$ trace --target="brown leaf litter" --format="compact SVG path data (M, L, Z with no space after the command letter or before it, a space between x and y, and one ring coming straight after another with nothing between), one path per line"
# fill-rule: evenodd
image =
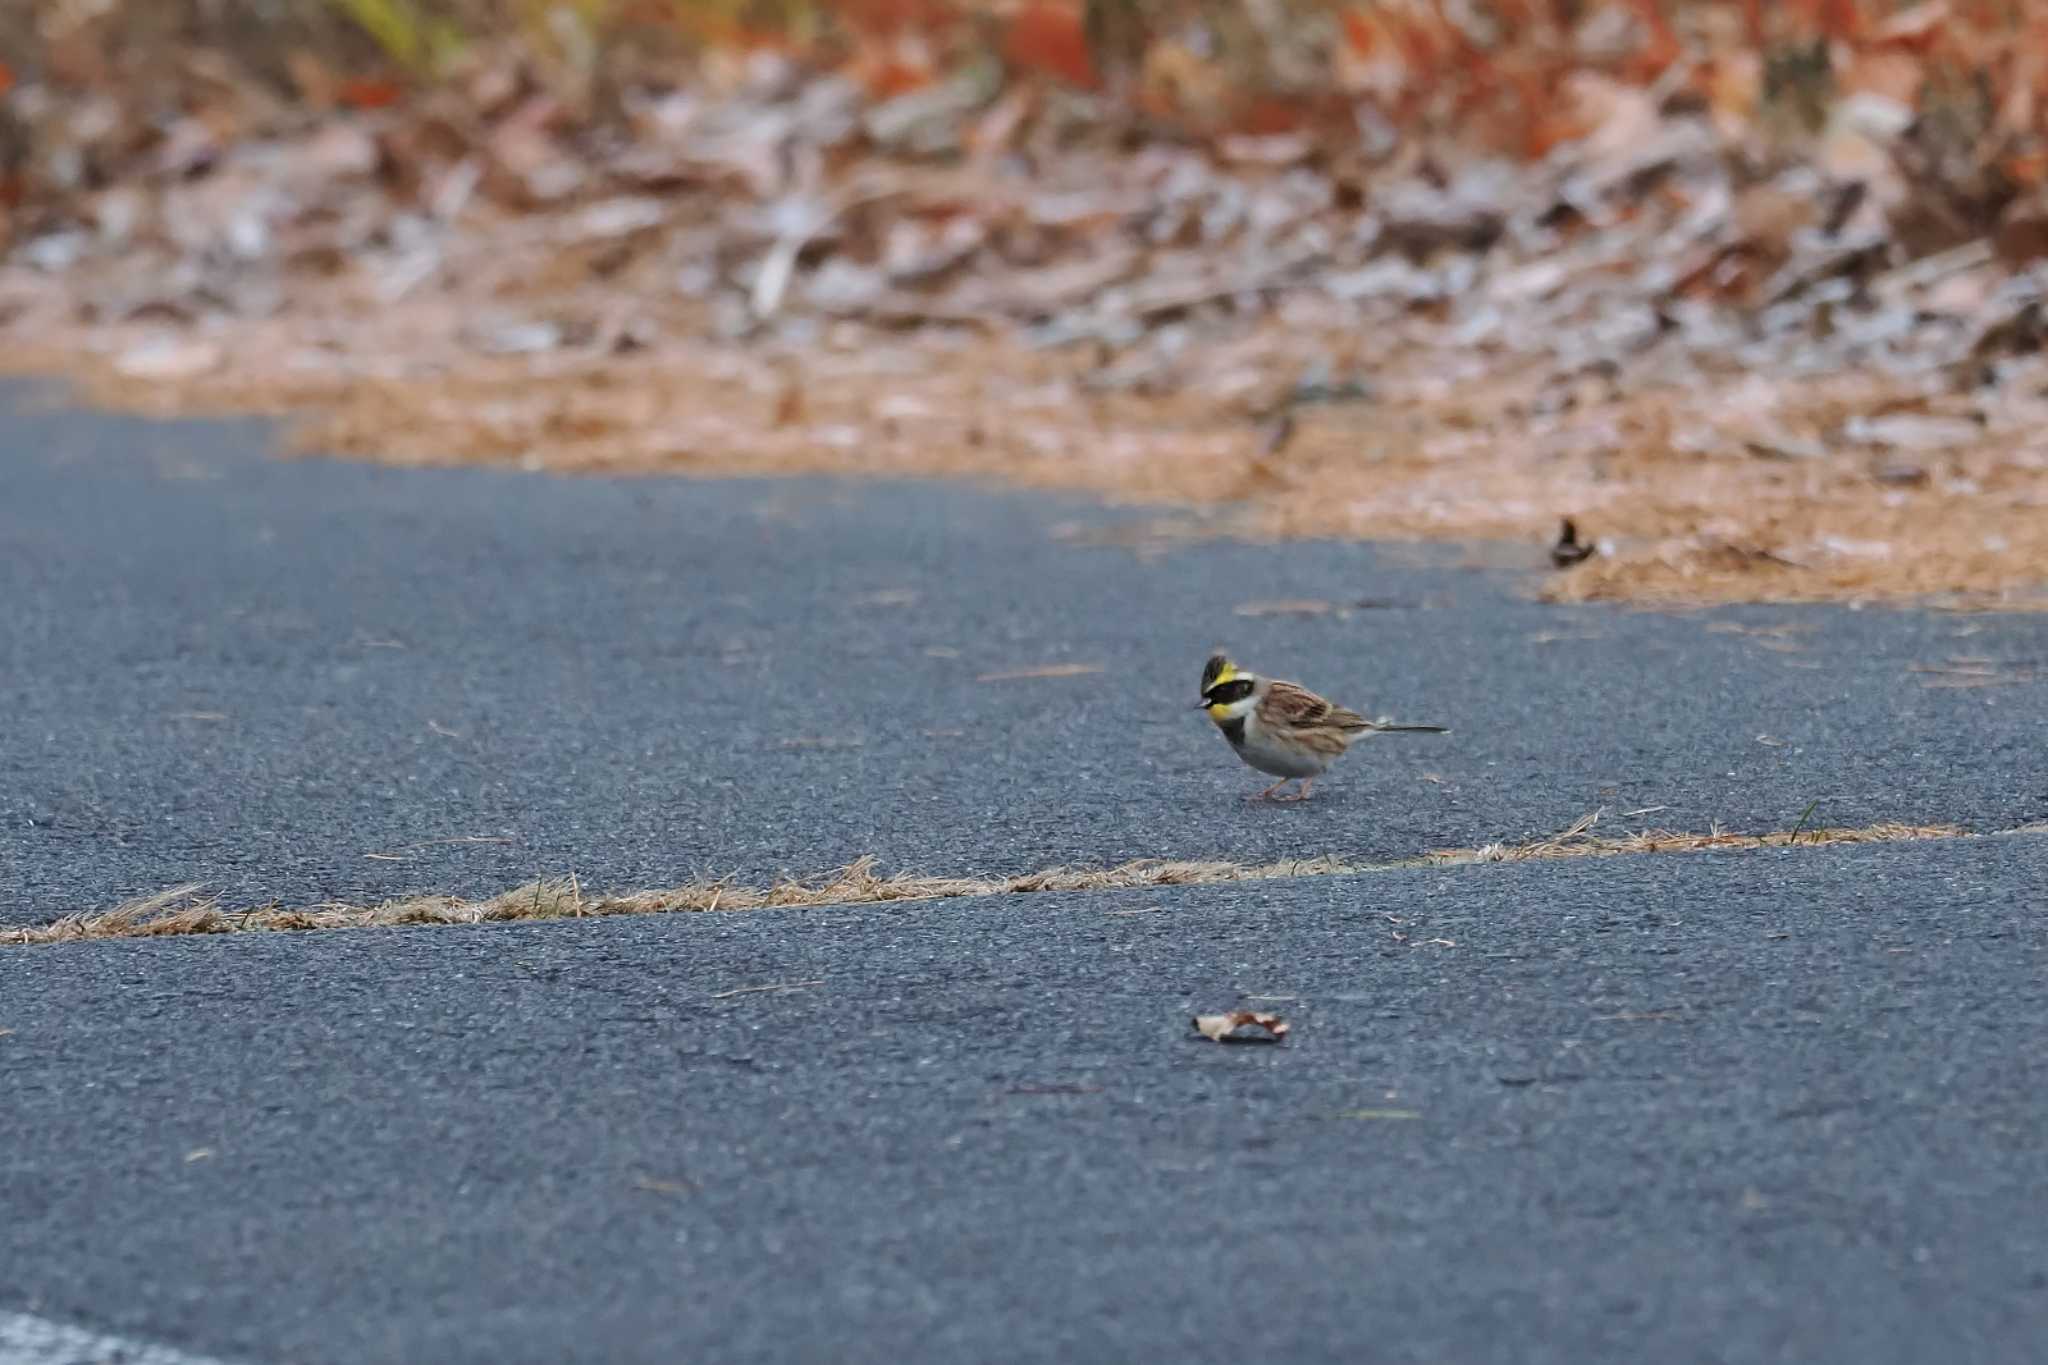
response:
M1422 866L1455 866L1541 859L1716 851L1972 837L1957 825L1888 823L1858 829L1814 828L1747 836L1714 829L1702 834L1647 829L1611 837L1593 834L1602 816L1595 811L1557 834L1530 843L1441 850L1416 858L1372 865L1328 857L1254 865L1224 861L1138 860L1103 869L1053 869L1001 879L879 874L871 857L812 880L786 879L766 888L738 886L727 880L701 880L674 888L588 895L575 877L540 880L482 900L423 894L366 906L336 902L230 910L195 884L177 887L103 911L78 912L41 925L0 930L0 945L43 945L83 940L209 934L483 924L652 914L871 904L1272 880L1367 873Z
M1184 535L1514 541L1552 601L1926 601L2011 608L2048 606L2048 177L2041 24L1999 31L1930 5L1939 23L1847 22L1866 6L1795 7L1844 20L1821 46L1810 133L1797 136L1756 44L1761 8L1699 3L1668 24L1654 5L1514 6L1542 35L1523 44L1464 33L1446 7L1379 8L1268 35L1307 43L1340 116L1253 135L1209 128L1156 137L1083 95L1001 78L937 82L890 94L762 52L731 79L620 79L614 123L594 128L564 96L521 92L528 73L479 71L410 102L286 115L223 78L160 118L103 91L75 98L25 80L0 109L23 128L30 200L0 221L0 368L75 376L90 399L132 410L290 414L299 448L405 464L503 464L545 472L953 476L1074 490L1180 510ZM2009 97L1950 108L1932 55L1995 79ZM1164 39L1178 100L1217 86L1193 47ZM1492 141L1439 135L1481 113Z

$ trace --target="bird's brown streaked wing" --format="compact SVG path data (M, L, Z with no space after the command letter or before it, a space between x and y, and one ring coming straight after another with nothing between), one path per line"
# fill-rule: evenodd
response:
M1333 725L1325 724L1288 730L1288 738L1292 745L1309 752L1333 758L1344 753L1358 733Z
M1336 705L1296 684L1276 680L1271 684L1265 700L1265 715L1273 724L1293 730L1332 728L1346 731L1371 727L1370 723L1356 713Z

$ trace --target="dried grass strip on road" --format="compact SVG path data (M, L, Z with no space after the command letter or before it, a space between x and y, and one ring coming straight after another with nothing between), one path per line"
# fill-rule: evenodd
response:
M224 908L197 885L180 886L104 911L75 913L41 925L0 932L0 945L38 945L87 940L178 935L477 924L672 913L852 905L1298 878L1435 866L1457 866L1518 861L1908 841L1972 837L1955 825L1887 823L1861 828L1817 828L1754 834L1644 830L1616 835L1596 834L1600 813L1594 812L1554 835L1521 844L1438 850L1413 858L1371 864L1329 857L1256 864L1216 861L1139 860L1104 869L1055 868L1007 878L880 875L871 856L813 879L788 878L767 887L744 887L727 880L702 880L672 888L601 894L587 894L575 877L536 881L483 900L428 894L367 905L329 902L299 907L271 906L239 911Z

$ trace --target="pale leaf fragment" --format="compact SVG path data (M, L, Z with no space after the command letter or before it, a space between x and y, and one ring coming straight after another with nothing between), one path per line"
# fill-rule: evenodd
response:
M1249 617L1285 616L1310 616L1326 614L1334 609L1332 602L1316 599L1290 599L1286 600L1256 601L1243 603L1234 608L1234 614Z
M1194 1016L1192 1022L1195 1029L1206 1038L1221 1042L1232 1036L1239 1028L1252 1027L1264 1030L1275 1041L1286 1038L1290 1027L1286 1020L1272 1013L1239 1010L1232 1012Z
M1058 678L1091 675L1104 671L1100 665L1067 663L1022 668L984 673L977 677L978 682L992 682L1044 678Z
M216 369L224 359L221 348L209 341L169 337L160 337L134 345L115 360L114 369L125 377L150 380L170 380L191 378Z

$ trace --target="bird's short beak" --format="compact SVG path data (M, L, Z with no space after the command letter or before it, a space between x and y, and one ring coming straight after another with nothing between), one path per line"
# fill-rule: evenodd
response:
M1193 709L1206 709L1211 703L1205 698L1195 703Z

